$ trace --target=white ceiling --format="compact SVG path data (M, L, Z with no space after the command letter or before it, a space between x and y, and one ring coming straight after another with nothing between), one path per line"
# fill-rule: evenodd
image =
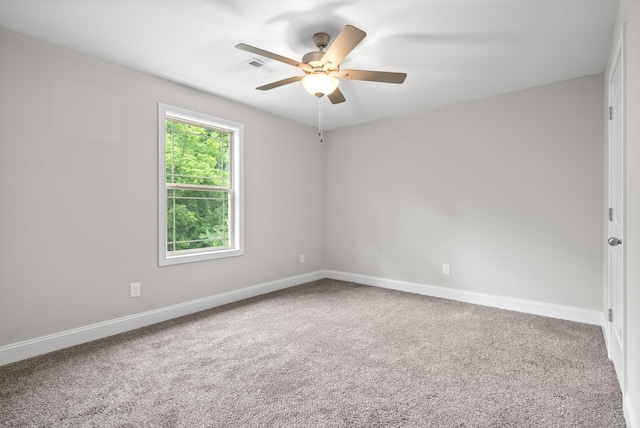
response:
M303 73L294 67L236 49L235 44L243 42L299 61L306 52L316 50L311 36L322 30L335 38L344 25L351 24L367 32L367 36L341 64L342 68L405 72L409 75L403 85L356 81L341 81L340 88L348 101L334 105L323 99L323 127L333 129L379 119L415 113L441 106L597 73L604 71L619 0L230 0L0 0L0 26L80 52L171 80L313 126L318 125L318 101L296 83L265 91L257 91L254 87ZM254 58L262 59L266 65L262 70L247 64Z

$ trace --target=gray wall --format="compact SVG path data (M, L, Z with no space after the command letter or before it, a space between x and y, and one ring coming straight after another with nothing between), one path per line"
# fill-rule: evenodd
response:
M627 207L626 218L627 224L626 235L627 267L626 277L627 349L627 393L625 399L629 427L640 427L640 262L640 194L640 30L640 2L631 0L620 0L620 4L616 27L613 34L612 52L622 24L626 24L626 61L626 82L627 130L626 199ZM610 66L613 58L608 61Z
M0 274L0 345L12 343L249 286L324 269L323 248L323 151L316 130L242 105L5 31L0 29ZM157 255L157 102L166 103L243 123L245 127L245 257L158 268ZM129 282L142 282L142 296L133 300L128 297ZM299 264L300 253L306 254L306 264Z
M326 247L327 269L597 310L602 310L603 134L603 78L600 74L453 106L415 116L371 123L329 132L326 139ZM442 263L451 263L451 276L442 275Z

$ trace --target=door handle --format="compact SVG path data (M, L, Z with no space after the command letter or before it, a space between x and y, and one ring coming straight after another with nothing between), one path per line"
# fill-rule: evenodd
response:
M612 237L608 239L608 244L611 246L616 246L622 244L622 240L615 237Z

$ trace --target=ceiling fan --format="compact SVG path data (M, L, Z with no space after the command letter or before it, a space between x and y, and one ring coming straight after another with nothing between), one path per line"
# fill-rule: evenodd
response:
M340 69L340 63L366 36L365 32L351 25L346 25L325 53L324 49L329 45L330 35L321 32L314 34L313 41L319 50L304 55L301 62L255 47L242 43L236 45L236 48L250 52L288 64L301 69L306 75L295 76L258 87L257 90L268 90L292 83L300 81L307 92L313 95L320 97L327 95L332 104L337 104L345 101L345 97L338 88L339 79L381 82L401 84L406 78L406 73L387 72L377 71Z

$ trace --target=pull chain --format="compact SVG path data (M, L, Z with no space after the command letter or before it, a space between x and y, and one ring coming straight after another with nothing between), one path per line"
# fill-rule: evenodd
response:
M321 144L323 142L322 129L322 97L318 97L319 101L319 134Z

